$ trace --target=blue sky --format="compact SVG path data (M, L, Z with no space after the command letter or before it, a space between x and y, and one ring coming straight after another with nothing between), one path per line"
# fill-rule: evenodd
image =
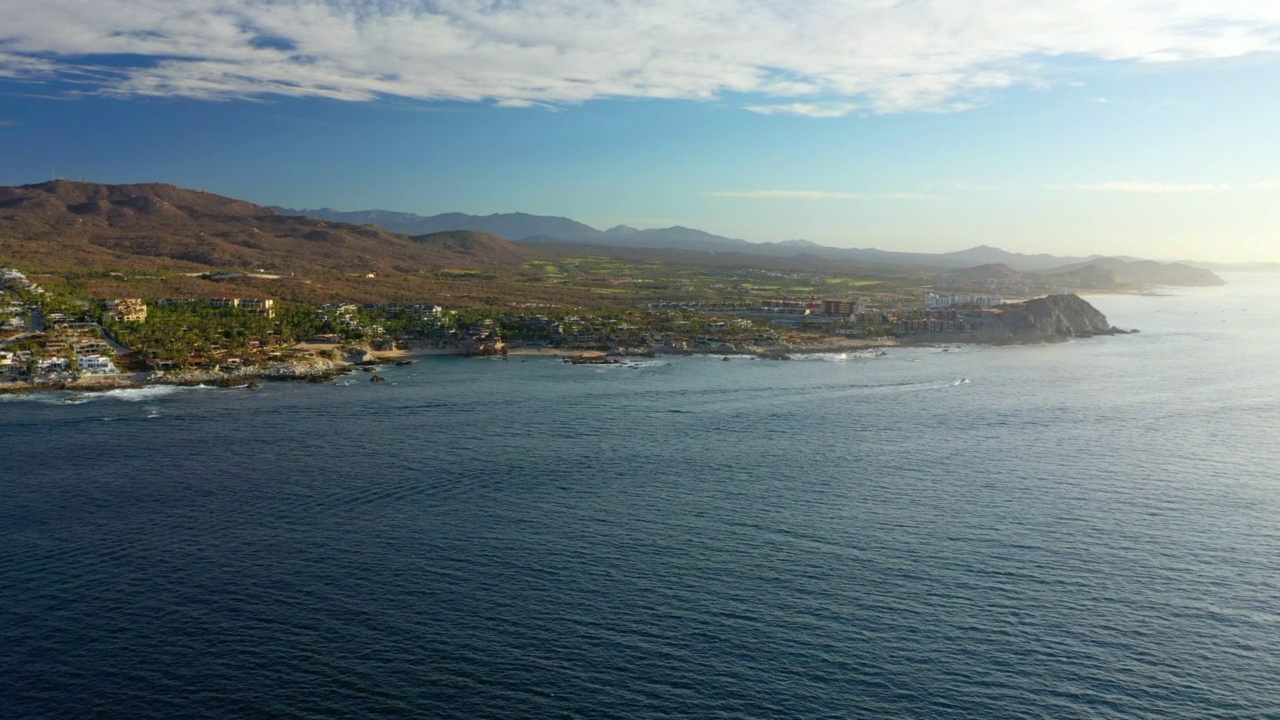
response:
M0 0L0 184L24 184L58 176L104 182L166 181L268 204L418 212L524 212L569 216L599 227L687 225L747 240L807 239L831 245L946 252L983 243L1017 251L1233 260L1280 259L1280 7L1273 3L1122 0L1059 3L1008 0L831 2L763 0L468 2L301 0L282 2L152 0Z

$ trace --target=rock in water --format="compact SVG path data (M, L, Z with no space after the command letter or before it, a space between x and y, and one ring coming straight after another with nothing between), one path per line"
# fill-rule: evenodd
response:
M994 344L1015 344L1062 341L1074 337L1116 334L1122 331L1110 325L1104 315L1086 301L1073 294L1051 296L1000 306L996 315L980 322L974 329L975 339L979 342Z

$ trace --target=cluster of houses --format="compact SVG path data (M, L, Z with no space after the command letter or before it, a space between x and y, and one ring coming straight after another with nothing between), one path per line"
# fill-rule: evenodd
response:
M113 358L113 350L103 334L101 325L88 315L54 312L43 315L44 328L38 332L22 332L27 326L25 316L32 309L15 298L0 297L0 329L7 330L12 337L0 349L0 380L35 379L46 381L70 380L87 376L114 375L120 373ZM13 293L44 295L44 290L16 269L4 268L0 270L0 289ZM145 320L146 306L139 299L109 301L107 317L127 317L137 321Z
M71 357L57 356L50 357L33 351L0 351L0 377L10 380L22 378L34 378L44 380L70 380L87 376L99 376L118 375L119 371L110 356L99 354L76 355Z
M0 297L0 331L8 331L13 332L20 331L27 325L24 318L27 308L23 303L5 298Z
M10 268L0 268L0 291L7 291L11 296L4 292L0 292L0 332L10 333L22 331L26 326L25 318L28 308L21 300L17 293L26 293L34 295L43 294L43 289L38 285L32 282L20 271Z
M106 301L106 309L103 316L104 322L118 322L141 323L146 321L148 309L144 301L136 298L110 300Z
M51 330L26 337L18 349L0 350L0 372L6 379L31 378L46 380L66 380L87 376L115 375L119 373L112 357L110 346L101 336L93 333L87 326L98 327L93 323L60 323Z
M993 308L1004 303L1003 297L998 295L959 295L953 294L944 296L928 292L925 296L925 309L962 307L981 308Z
M202 304L207 307L222 309L234 309L248 314L259 315L274 319L276 312L274 299L226 297L205 299L191 298L162 298L154 301L155 305L161 307Z
M60 313L51 313L45 317L46 330L30 338L42 349L30 357L14 358L25 368L37 375L54 376L65 379L75 376L119 374L111 355L114 351L104 337L100 324L86 317L78 317Z
M8 268L0 268L0 289L6 289L12 291L19 291L37 295L44 294L43 288L29 280L26 275L16 269Z

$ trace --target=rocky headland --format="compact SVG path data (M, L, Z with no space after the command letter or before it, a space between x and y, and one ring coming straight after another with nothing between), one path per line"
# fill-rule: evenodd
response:
M1072 338L1120 334L1127 332L1111 325L1103 314L1086 301L1073 294L1049 296L1000 306L992 316L975 325L971 341L985 344L1002 345L1060 342Z

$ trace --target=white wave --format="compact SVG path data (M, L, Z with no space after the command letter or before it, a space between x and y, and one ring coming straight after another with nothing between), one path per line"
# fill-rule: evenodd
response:
M181 393L222 389L215 386L198 385L191 386L155 385L137 388L124 388L88 394L89 399L115 400L126 402L138 402L158 399Z
M220 390L217 386L198 385L194 386L153 385L133 388L120 388L108 390L64 391L34 390L30 392L6 394L0 395L0 402L34 402L53 405L77 405L102 401L139 402L149 400L156 400L176 394L206 390Z
M124 388L105 391L92 395L92 399L105 400L111 400L127 402L138 402L156 399L176 394L185 388L175 386L149 386L138 388Z

